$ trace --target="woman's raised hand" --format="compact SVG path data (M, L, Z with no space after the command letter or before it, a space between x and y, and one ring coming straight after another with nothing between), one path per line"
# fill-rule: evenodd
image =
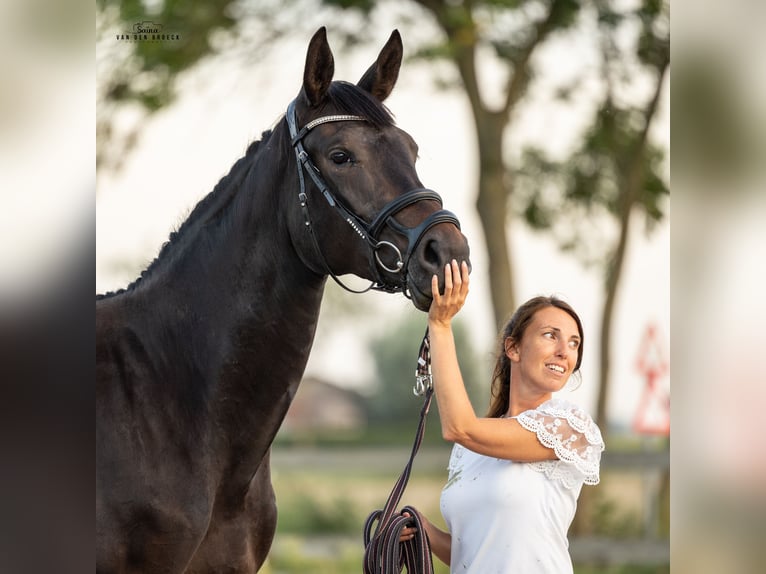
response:
M438 277L435 273L432 279L432 294L433 300L429 310L429 323L448 325L453 317L459 312L465 302L469 289L469 270L468 265L464 260L460 265L454 259L445 266L445 286L443 294L439 293Z

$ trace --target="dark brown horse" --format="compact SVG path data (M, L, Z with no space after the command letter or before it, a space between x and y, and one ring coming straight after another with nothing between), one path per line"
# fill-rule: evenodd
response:
M410 136L396 126L382 102L395 86L403 50L396 31L357 85L332 80L334 63L323 28L310 41L301 91L277 126L254 143L162 248L158 257L129 288L97 298L96 398L97 445L96 554L97 572L256 572L270 549L276 525L276 508L269 467L269 448L300 382L310 352L326 278L350 273L370 280L374 289L405 293L421 311L430 305L430 278L451 259L468 260L469 248L454 216L441 208L440 196L422 186L415 169L417 146Z

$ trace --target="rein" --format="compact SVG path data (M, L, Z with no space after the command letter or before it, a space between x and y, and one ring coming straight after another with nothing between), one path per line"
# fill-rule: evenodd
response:
M408 574L433 574L433 562L428 538L417 511L412 506L405 506L399 513L395 512L409 480L413 463L422 441L425 429L426 419L433 395L428 332L427 328L420 348L416 376L415 395L424 395L424 401L414 442L409 459L390 494L383 509L376 510L369 515L364 525L363 536L365 549L363 567L363 574L400 574L405 566ZM417 531L413 539L403 542L398 541L403 528L416 525ZM403 513L409 513L411 517L405 517ZM373 526L377 521L377 525L373 533Z
M410 190L385 205L372 222L368 224L338 201L317 167L311 160L303 144L303 140L312 129L325 123L345 121L366 121L365 117L353 115L329 115L314 119L299 130L295 108L295 99L287 107L286 119L296 159L300 186L298 197L305 223L324 268L337 284L349 292L358 293L375 290L393 293L402 292L406 297L411 298L407 282L408 265L411 257L426 232L432 227L441 223L452 223L460 230L459 220L452 212L442 209L432 213L416 227L408 228L395 221L394 214L419 201L432 200L443 206L441 196L433 190L422 188ZM375 278L368 287L362 290L354 290L345 285L330 268L318 243L309 212L304 171L308 174L328 203L372 250L371 265L372 273ZM408 247L404 256L394 243L376 238L385 226L408 240ZM397 259L393 267L387 266L380 258L380 250L390 250ZM382 276L378 267L389 273L401 276L398 283L387 282Z

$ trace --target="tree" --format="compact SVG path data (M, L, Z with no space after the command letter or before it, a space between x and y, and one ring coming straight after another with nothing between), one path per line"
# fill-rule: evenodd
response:
M572 251L587 263L601 264L604 271L604 294L600 326L599 379L596 418L606 441L608 431L607 408L609 393L613 314L635 211L643 214L648 231L664 217L665 199L669 193L662 171L665 153L663 148L651 141L650 129L658 111L669 64L669 7L663 0L644 0L633 10L618 12L610 1L597 3L602 42L603 75L605 88L591 124L570 156L562 160L555 160L539 149L526 149L523 169L519 170L520 192L517 205L524 218L533 228L555 233L563 249ZM581 495L571 532L580 535L593 533L594 493L586 488ZM625 87L636 74L643 74L647 82L648 96L637 101L625 97ZM636 59L620 53L617 40L627 27L636 24L640 31L631 47ZM600 222L611 222L617 231L613 239L594 244L593 228ZM669 475L667 471L663 477L663 491L668 491Z
M148 11L142 0L97 0L97 38L101 40L97 56L97 168L118 168L122 156L134 145L137 132L134 128L126 134L117 134L114 119L116 112L130 107L142 114L150 114L170 104L174 96L174 82L179 73L191 67L213 51L210 30L231 29L237 22L227 14L234 0L213 0L205 4L206 10L194 9L183 2L164 1L156 11ZM142 23L153 24L169 28L162 32L171 32L169 22L175 30L183 30L183 40L170 42L133 42L120 44L114 41L117 34L132 35Z
M200 65L211 56L253 58L252 54L266 54L268 47L294 27L294 22L282 19L278 16L294 6L296 11L301 9L300 0L261 0L252 3L235 0L211 0L204 2L189 0L167 0L157 3L148 3L141 0L97 0L97 161L98 169L116 170L135 144L139 133L137 126L121 131L117 119L120 113L127 111L146 117L172 104L176 96L177 82L182 73ZM171 37L164 41L132 41L133 35L142 27Z
M659 109L669 63L669 16L667 3L660 0L646 0L632 10L618 12L609 1L598 4L603 64L604 91L591 123L571 156L560 160L552 159L544 150L529 148L525 152L521 167L517 170L519 191L515 206L531 227L555 234L563 250L571 251L585 263L602 265L604 279L604 295L600 328L599 369L599 390L596 415L597 422L606 434L613 315L635 212L643 214L648 232L665 217L666 199L669 193L663 172L665 150L650 139L650 129ZM640 30L633 45L634 57L621 53L617 39L635 24ZM627 89L637 74L644 74L647 95L643 99ZM605 224L617 232L594 234L592 229Z
M540 2L521 0L454 1L450 0L414 0L430 12L444 33L447 42L429 49L431 54L444 56L455 64L473 113L480 162L477 200L476 205L482 224L490 269L489 280L495 324L499 327L515 307L514 274L509 237L512 222L508 209L508 202L513 193L513 176L507 165L504 137L510 125L513 112L522 100L534 75L533 56L555 32L568 28L575 22L581 3L573 0L547 0ZM478 62L480 54L484 57L494 56L506 75L503 96L499 105L490 105L486 86L481 80Z

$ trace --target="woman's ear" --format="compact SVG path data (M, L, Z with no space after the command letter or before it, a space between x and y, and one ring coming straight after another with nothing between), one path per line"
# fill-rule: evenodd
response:
M511 361L516 362L519 360L519 353L518 346L513 338L509 337L504 340L504 346L505 354Z

